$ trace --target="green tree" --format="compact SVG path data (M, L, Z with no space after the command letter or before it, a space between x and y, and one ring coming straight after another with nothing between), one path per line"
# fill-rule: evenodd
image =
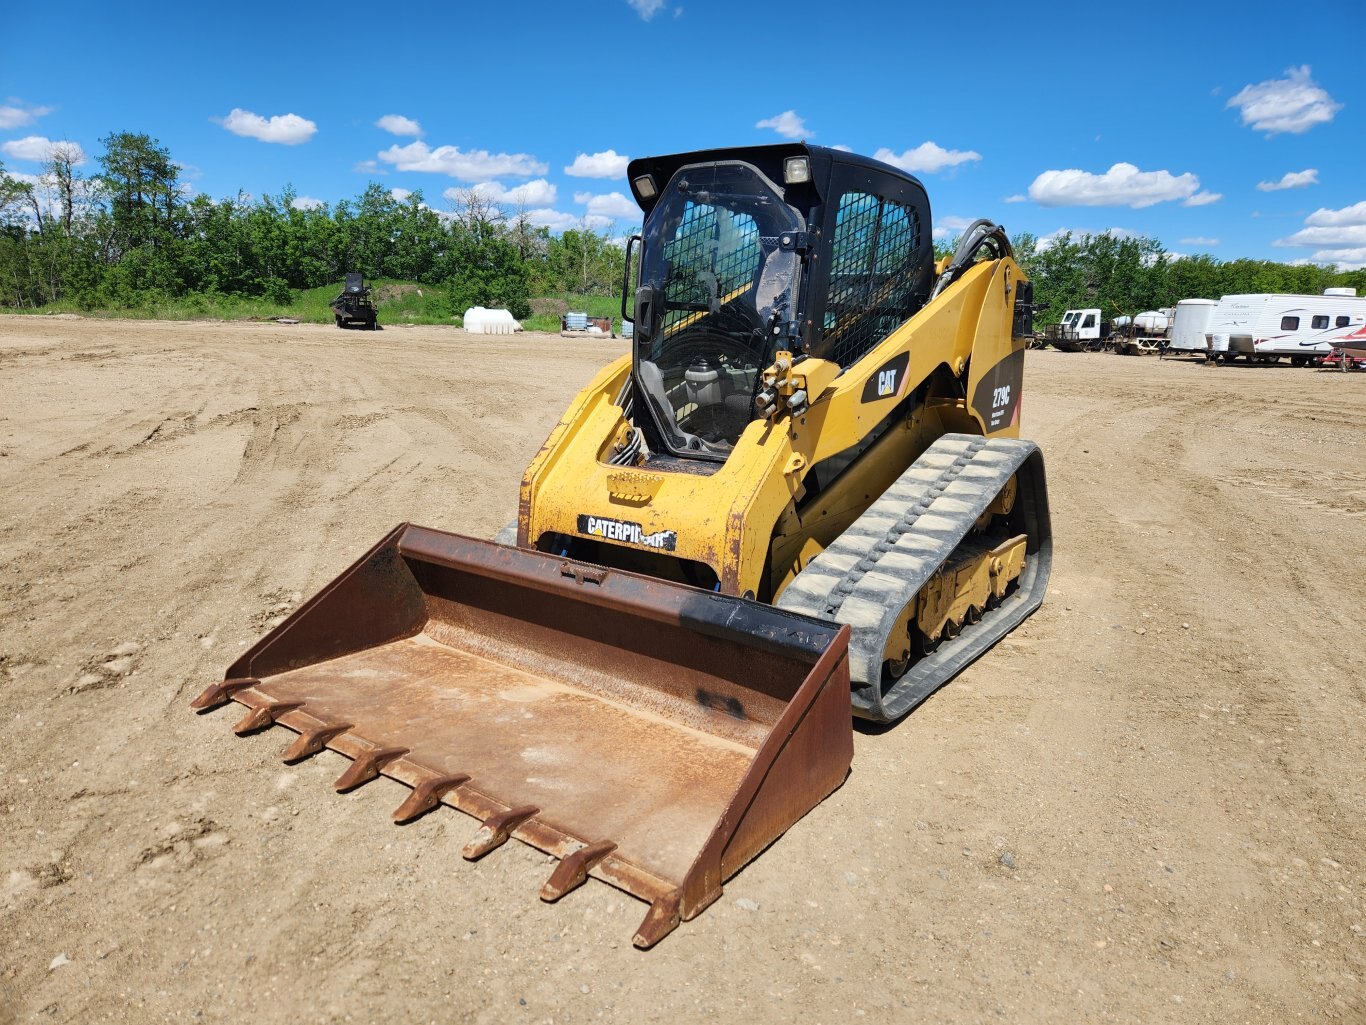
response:
M515 247L493 225L477 222L473 225L458 221L452 226L450 250L452 271L447 282L450 308L458 314L473 306L508 309L516 319L523 319L531 314L529 283L526 264Z
M174 238L176 210L180 200L179 170L166 148L147 134L122 132L113 133L101 140L106 152L99 158L103 170L97 178L107 197L112 222L112 244L119 255L142 246L161 247Z

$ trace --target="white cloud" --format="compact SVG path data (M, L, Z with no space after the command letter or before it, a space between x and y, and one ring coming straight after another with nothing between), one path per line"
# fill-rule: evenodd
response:
M573 227L580 221L575 215L546 208L528 210L527 217L531 225L547 227L553 231L559 231Z
M1217 238L1212 238L1200 236L1179 239L1182 245L1195 246L1204 246L1211 247L1218 246L1221 241Z
M1028 197L1022 194L1014 194L1003 198L1002 202L1012 204L1026 202Z
M1309 185L1318 184L1318 170L1312 168L1299 172L1287 172L1276 182L1262 181L1256 186L1258 190L1266 192L1304 187Z
M398 114L386 114L375 121L375 126L396 136L421 136L423 132L418 121Z
M961 232L973 223L972 219L954 216L947 216L939 219L933 231L933 237L942 239Z
M546 207L553 206L557 199L557 187L543 178L538 178L510 188L498 182L482 182L473 186L472 191L488 201L498 204L516 207ZM458 201L462 189L451 188L444 191L445 198L452 201Z
M1360 266L1366 265L1366 246L1353 248L1347 248L1332 250L1321 250L1315 253L1311 259L1315 262L1351 263Z
M574 202L587 206L587 213L591 216L604 217L610 220L619 219L631 219L639 222L642 215L639 206L632 200L616 191L601 195L584 192L574 194Z
M981 155L975 151L959 151L945 149L930 140L913 149L909 149L899 154L886 147L878 149L874 155L875 159L912 173L934 173L968 162L982 160Z
M0 130L7 130L26 126L36 119L52 112L54 108L42 106L25 106L12 100L10 104L0 105Z
M1208 205L1217 202L1223 198L1222 194L1206 191L1202 191L1194 194L1187 198L1183 204L1185 207L1196 207Z
M854 152L852 147L842 144L837 144L831 147L831 148L838 151L851 153Z
M399 202L404 202L412 196L412 190L400 187L395 187L390 190L390 197Z
M1199 178L1190 172L1175 176L1165 170L1146 172L1139 170L1135 165L1121 162L1099 175L1075 169L1045 171L1036 178L1028 190L1029 197L1039 204L1050 207L1069 205L1094 206L1127 206L1138 210L1161 202L1193 198L1199 190ZM1201 198L1193 205L1200 205L1213 200Z
M602 152L590 154L579 153L571 165L564 167L565 174L575 177L612 179L624 177L630 158L616 153L612 148Z
M1272 244L1279 246L1316 246L1332 248L1345 248L1366 245L1366 223L1351 225L1306 227L1284 239L1278 240Z
M1366 200L1338 210L1332 210L1320 208L1306 218L1305 225L1327 227L1342 225L1355 225L1366 224Z
M462 151L459 147L446 145L432 149L425 142L417 141L404 146L394 145L378 154L380 161L396 165L397 170L444 174L464 181L481 182L500 177L528 177L547 174L548 166L527 154L490 153L484 150Z
M1366 252L1366 201L1336 210L1321 208L1306 218L1305 227L1286 238L1277 240L1272 244L1279 247L1315 247L1316 251L1309 262L1338 265L1344 269L1359 269L1366 265L1362 255Z
M374 160L364 160L356 162L353 166L353 172L372 175L387 175L388 171L380 167L378 163Z
M549 228L553 233L573 228L585 228L596 232L614 227L614 219L603 215L591 214L580 216L550 208L539 208L527 211L528 221L535 226Z
M297 145L308 141L318 130L314 122L293 113L267 117L235 107L221 122L224 128L239 136L254 138L260 141L288 145Z
M49 173L33 174L16 171L6 171L8 177L33 187L33 198L44 216L60 216L63 212L63 196L55 176ZM83 211L94 198L95 183L78 179L73 184L73 199L77 211ZM14 208L28 223L34 223L34 216L29 200L25 200Z
M805 137L814 137L815 132L809 132L803 119L793 110L787 110L773 117L764 119L757 122L755 127L761 129L770 129L787 138L794 139Z
M665 6L665 0L626 0L630 7L638 13L642 20L648 21ZM677 8L675 16L681 13L682 8Z
M320 209L325 205L325 201L306 195L295 196L291 203L291 207L300 210L315 210Z
M1309 65L1288 69L1286 78L1269 80L1245 87L1228 101L1226 107L1238 107L1243 123L1258 131L1264 131L1271 135L1282 133L1300 134L1317 124L1330 122L1343 105L1335 102L1327 92L1312 81Z
M44 163L52 159L55 152L67 155L73 165L78 166L85 163L88 158L79 144L62 140L53 140L40 136L28 136L0 144L0 152L15 159Z

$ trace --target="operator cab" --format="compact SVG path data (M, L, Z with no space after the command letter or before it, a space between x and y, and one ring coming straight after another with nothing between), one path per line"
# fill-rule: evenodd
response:
M890 166L847 153L802 145L779 145L641 159L631 163L628 173L636 199L645 212L635 310L632 387L649 414L634 416L652 452L722 463L750 422L758 417L756 402L762 371L784 350L849 366L923 306L933 282L934 267L928 202L920 182Z

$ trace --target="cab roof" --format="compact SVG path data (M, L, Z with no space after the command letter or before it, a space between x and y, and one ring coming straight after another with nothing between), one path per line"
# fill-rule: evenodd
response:
M911 191L918 194L921 207L929 207L923 184L914 176L891 165L855 153L797 142L769 145L720 148L633 159L628 166L627 175L633 197L646 215L654 207L671 179L680 168L701 163L728 161L741 161L755 166L772 181L789 192L788 201L798 207L812 208L828 197L832 175L838 170L841 178L852 175L881 180L897 192ZM802 185L784 185L783 167L786 159L795 156L807 156L811 165L811 181ZM635 180L647 174L655 180L655 194L647 199L637 192Z

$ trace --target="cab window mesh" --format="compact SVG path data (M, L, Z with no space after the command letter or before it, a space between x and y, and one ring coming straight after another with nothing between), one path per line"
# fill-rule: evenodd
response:
M665 334L696 319L707 308L712 297L713 276L717 301L724 305L728 296L752 285L761 257L758 227L753 217L746 214L688 201L673 240L663 246L664 259L670 267L665 304L690 304L698 309L671 309L663 319Z
M905 320L915 311L916 257L920 247L920 225L917 211L867 193L847 192L841 198L836 217L829 287L823 326L824 342L830 358L843 367L850 366Z

